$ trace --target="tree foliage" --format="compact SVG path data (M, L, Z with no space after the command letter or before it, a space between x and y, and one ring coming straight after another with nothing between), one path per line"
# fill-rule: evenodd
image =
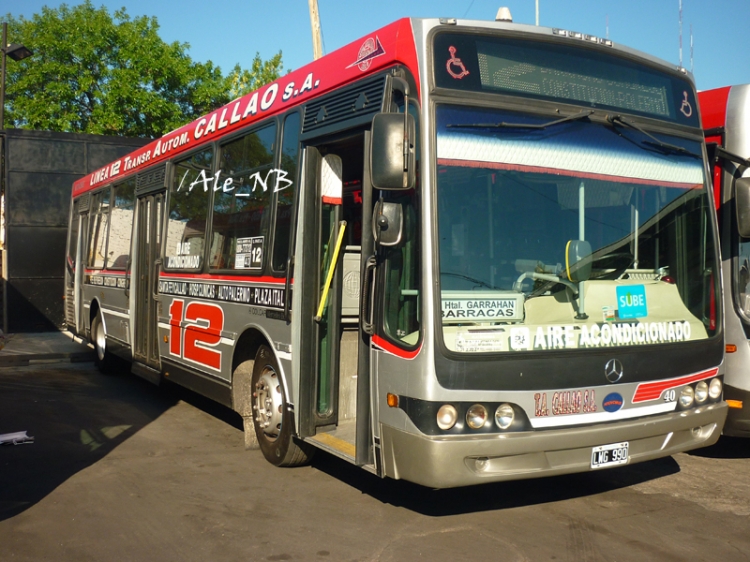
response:
M88 1L73 7L63 4L56 8L45 7L30 19L7 16L9 42L22 43L33 51L33 56L18 62L8 59L6 87L6 127L65 132L155 137L174 129L280 76L282 65L281 52L265 62L256 54L250 69L242 69L238 63L226 76L211 62L194 62L188 54L189 44L176 42L167 45L159 36L157 18L143 16L131 18L124 8L110 14L105 7L96 8Z

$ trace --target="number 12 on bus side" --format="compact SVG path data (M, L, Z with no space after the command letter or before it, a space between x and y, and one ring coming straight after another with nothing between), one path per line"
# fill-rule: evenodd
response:
M591 465L592 469L625 464L628 462L629 458L628 452L629 448L629 442L623 442L619 443L594 447L592 450Z
M212 348L220 344L224 321L224 313L221 307L213 304L201 302L189 302L186 307L183 299L174 299L169 308L169 316L170 336L169 348L170 354L181 358L185 360L217 371L221 371L221 352ZM184 319L184 332L181 328Z

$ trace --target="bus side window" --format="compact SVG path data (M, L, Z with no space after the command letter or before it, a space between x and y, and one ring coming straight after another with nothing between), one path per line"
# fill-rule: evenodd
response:
M129 259L132 227L134 212L134 205L135 177L133 176L115 187L110 222L109 239L107 249L108 254L106 268L111 269L125 269Z
M109 221L109 213L110 187L96 195L93 201L91 217L91 223L87 266L94 269L103 269L105 264L105 258Z
M266 247L267 214L270 208L270 202L278 181L278 172L273 168L276 124L272 124L249 133L222 146L219 160L220 182L222 188L215 191L212 225L212 237L210 257L210 268L215 269L248 270L262 271L263 266L263 253Z
M285 178L293 183L281 185L277 195L276 213L273 248L273 270L278 271L285 271L287 258L290 254L290 239L292 228L292 220L294 213L294 203L297 190L300 119L299 112L294 112L285 118L281 148L281 158L280 169L286 174Z
M212 174L213 148L208 148L192 155L186 159L175 163L174 174L170 191L167 234L165 252L167 269L199 269L202 265L207 211L210 194L209 189L213 187Z

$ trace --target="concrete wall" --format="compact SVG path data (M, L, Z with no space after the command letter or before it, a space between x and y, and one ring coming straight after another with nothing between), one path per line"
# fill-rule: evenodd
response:
M151 140L11 129L6 131L3 144L4 154L5 199L7 283L6 288L8 332L56 330L64 323L64 263L66 236L72 185L75 180L136 149Z

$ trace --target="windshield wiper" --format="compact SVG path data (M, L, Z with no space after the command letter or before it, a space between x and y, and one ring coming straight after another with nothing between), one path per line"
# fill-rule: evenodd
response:
M510 123L506 122L490 123L458 124L448 124L447 128L503 128L532 129L538 130L548 128L548 127L564 123L581 120L588 117L594 113L594 110L590 110L545 123L538 124L526 123Z
M620 124L631 128L641 133L651 139L650 141L642 141L642 144L659 149L662 151L682 154L696 158L701 158L701 156L692 152L681 146L675 145L661 140L651 134L641 127L623 117L622 115L609 116L608 114L607 119L610 124L615 125Z
M441 271L439 275L446 275L455 277L467 280L477 284L478 286L482 286L494 290L498 289L497 288L484 281L475 278L467 275L450 271Z

